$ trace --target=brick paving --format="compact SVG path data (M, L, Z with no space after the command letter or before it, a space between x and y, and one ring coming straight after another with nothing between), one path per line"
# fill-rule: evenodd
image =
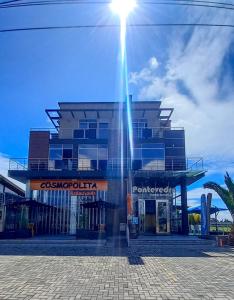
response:
M234 249L228 248L216 248L209 246L160 246L146 245L133 248L118 249L106 246L82 246L75 244L20 244L4 244L0 242L0 300L9 299L70 299L98 299L102 300L113 299L188 299L234 299Z

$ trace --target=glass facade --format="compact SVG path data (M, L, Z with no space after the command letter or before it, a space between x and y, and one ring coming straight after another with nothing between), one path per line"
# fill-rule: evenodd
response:
M48 166L50 170L70 170L72 169L73 161L73 145L65 144L51 144L49 150L49 166Z
M139 169L146 170L165 170L165 145L161 143L148 143L146 144L141 144L135 147L134 149L133 160L133 164L132 168L135 170Z
M80 145L79 147L78 162L78 169L81 170L106 170L107 168L108 154L108 149L107 145L106 145L105 145L85 144L87 145Z
M99 200L106 201L106 191L97 191L96 195L90 196L73 196L71 192L67 191L53 191L34 191L33 195L33 199L37 200L37 201L47 205L48 206L42 208L37 215L28 217L31 219L33 218L37 232L37 233L60 234L76 234L76 230L80 228L95 229L97 216L94 220L93 211L83 209L82 204L92 202ZM100 219L98 220L105 224L105 216L103 210L99 212Z
M180 207L180 200L176 198L176 189L167 188L169 192L160 194L159 192L152 193L142 186L137 186L140 188L140 192L133 192L132 196L133 206L133 215L138 218L138 226L137 226L139 234L148 234L173 233L177 233L181 231L181 212L178 207ZM151 186L152 189L157 188L152 186Z
M79 123L79 129L75 129L73 133L73 137L76 139L98 139L96 138L103 139L108 139L109 133L109 129L108 131L109 125L107 122L97 122L97 120L93 119L89 119L91 120L80 120Z
M11 174L19 178L25 177L24 181L27 181L27 194L31 196L32 190L36 190L33 198L45 205L40 207L43 218L39 215L37 221L37 226L43 226L42 231L47 230L50 234L65 233L75 233L76 229L96 230L98 225L104 225L105 211L100 211L100 206L104 203L97 203L100 199L104 202L107 209L111 210L106 228L116 225L114 231L118 233L120 229L120 224L126 224L127 220L131 221L131 217L135 217L133 225L138 225L142 234L146 228L166 232L175 227L179 228L179 222L174 222L175 219L181 219L181 215L175 207L173 196L169 194L148 191L132 193L132 183L136 180L136 186L151 187L163 187L168 185L173 189L177 185L181 186L184 208L186 200L186 182L183 177L187 176L188 165L185 156L185 141L184 130L171 128L171 116L173 109L161 109L159 101L137 101L131 103L133 134L133 158L129 154L129 147L130 141L127 128L124 128L124 133L120 135L119 122L120 118L119 103L115 102L105 103L59 103L59 109L46 111L58 131L53 135L48 131L39 130L30 132L30 146L29 157L18 169L12 170ZM49 187L44 184L44 191L41 182L51 180L63 181L68 179L73 182L78 179L93 181L107 180L108 186L102 196L100 187L95 190L85 190L79 187L75 191L72 184L69 192L67 186L62 186L60 191L57 185ZM127 108L123 101L123 124L127 124L126 114ZM133 213L128 214L128 198L130 198ZM186 215L183 219L183 225L186 229ZM37 187L32 185L33 181L37 181ZM55 190L45 191L51 188Z

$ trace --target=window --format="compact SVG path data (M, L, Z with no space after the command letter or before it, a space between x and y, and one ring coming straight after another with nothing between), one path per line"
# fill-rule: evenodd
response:
M159 159L164 159L165 153L164 149L144 149L143 147L142 152L142 158L145 159L149 158L152 159L150 158Z
M62 158L62 149L56 149L50 148L49 157L51 160L61 160Z
M89 123L89 128L91 128L96 129L97 127L97 123Z
M74 138L79 139L96 139L96 129L85 129L87 130L81 129L77 129L79 130L74 130L73 135Z
M135 148L133 153L134 155L133 159L132 168L135 170L139 169L152 170L165 170L165 145L161 143L156 144L152 144L150 143L148 144L142 144Z
M108 129L109 125L108 123L99 123L99 128L104 129Z
M135 119L137 120L133 120L133 128L146 128L147 126L147 120L145 119Z
M79 128L85 129L92 128L97 128L97 121L94 119L83 119L85 120L80 120L79 124Z
M53 170L72 169L73 157L73 145L64 144L60 144L56 145L51 144L50 146L49 153L49 170Z
M96 120L88 119L86 120L80 120L79 125L79 129L75 129L73 133L73 137L76 139L98 139L96 138L104 139L108 139L109 131L108 126L109 128L109 124L106 122L102 122L98 123Z
M85 132L85 138L88 139L96 139L96 129L87 129Z
M97 148L81 148L80 146L79 153L79 158L84 159L97 160L98 156Z
M49 152L49 159L52 160L61 160L62 158L63 153L62 146L61 144L55 144L53 145L54 144L50 145Z
M67 159L72 158L72 149L63 149L63 159Z
M142 158L142 149L140 148L134 148L133 155L134 159L138 159L141 160Z
M74 130L73 137L77 139L84 139L85 137L85 131L81 129L77 129L79 130Z
M107 166L108 154L108 149L106 145L87 144L89 145L80 145L79 150L78 165L78 169L81 170L106 170Z
M142 128L141 131L141 136L140 137L144 139L152 138L152 129L148 128Z
M152 136L152 130L147 128L147 120L145 119L139 119L137 120L133 120L133 134L134 138L138 138L136 139L143 138L148 138Z
M108 139L109 131L108 129L109 125L108 123L99 123L99 138L104 139Z
M87 129L88 127L88 123L84 121L82 121L84 122L80 121L79 126L80 129Z
M108 156L108 151L107 147L103 146L100 146L99 144L98 153L98 159L101 160L106 160Z

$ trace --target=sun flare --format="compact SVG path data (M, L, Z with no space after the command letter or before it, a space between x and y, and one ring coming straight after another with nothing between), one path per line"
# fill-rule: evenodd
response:
M115 13L119 15L120 18L122 18L126 19L131 12L136 8L137 4L136 5L136 0L112 0L111 4L110 5L111 10Z

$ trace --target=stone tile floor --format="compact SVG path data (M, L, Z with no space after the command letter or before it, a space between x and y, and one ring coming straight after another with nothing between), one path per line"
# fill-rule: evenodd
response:
M105 246L84 246L76 244L49 244L49 242L44 244L4 243L0 243L0 300L9 299L88 299L192 299L234 299L234 248L215 248L211 246L185 246L181 245L173 246L159 246L147 245L121 249Z

